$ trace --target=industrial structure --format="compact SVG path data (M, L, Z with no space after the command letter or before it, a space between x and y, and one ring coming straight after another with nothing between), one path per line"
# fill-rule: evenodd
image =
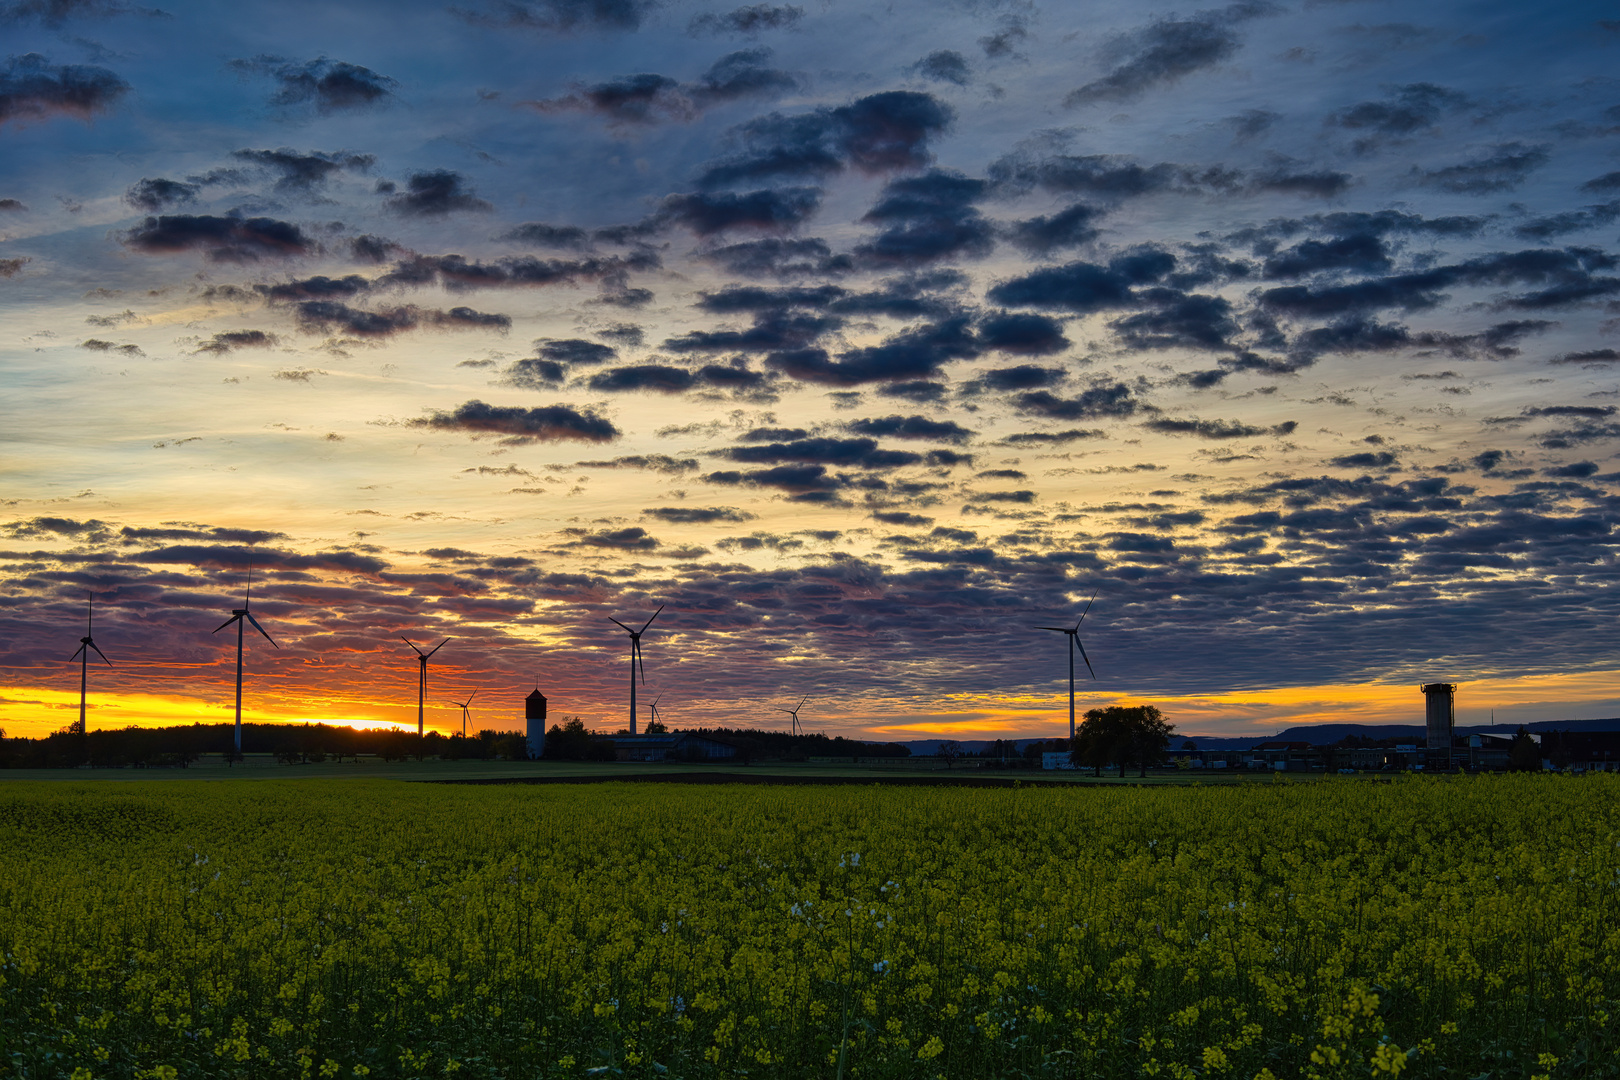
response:
M547 712L547 700L537 687L525 699L526 738L525 743L528 755L531 760L543 758L545 741Z
M1455 720L1455 693L1458 685L1447 683L1424 684L1420 688L1426 699L1426 748L1431 755L1442 754L1444 764L1449 766L1453 747L1453 732Z

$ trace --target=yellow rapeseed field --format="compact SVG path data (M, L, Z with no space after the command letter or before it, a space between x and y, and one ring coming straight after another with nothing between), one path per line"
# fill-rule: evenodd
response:
M1612 1077L1620 1066L1620 782L1610 777L1497 776L1396 782L1250 783L1215 788L970 790L910 787L446 786L367 781L9 785L0 790L0 1068L25 1078L336 1077L1257 1077Z

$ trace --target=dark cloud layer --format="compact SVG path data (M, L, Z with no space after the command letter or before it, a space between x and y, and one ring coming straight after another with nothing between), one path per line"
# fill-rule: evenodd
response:
M241 73L268 76L279 85L270 99L271 105L286 108L309 106L324 114L367 108L382 104L392 97L396 80L359 65L320 57L303 63L276 56L262 55L251 59L231 61L231 66Z
M62 114L88 121L112 108L129 90L129 85L112 71L100 67L84 65L53 65L43 55L32 53L9 59L0 74L0 126L45 120Z
M490 405L478 400L469 400L450 412L434 411L429 416L410 422L415 426L443 431L503 435L516 442L577 441L603 443L617 439L621 433L610 421L592 412L564 405L557 405L532 408Z

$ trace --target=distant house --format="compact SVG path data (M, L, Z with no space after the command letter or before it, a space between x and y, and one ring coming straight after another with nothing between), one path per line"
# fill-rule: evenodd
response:
M1543 731L1540 736L1541 756L1555 768L1583 771L1620 771L1620 732L1597 732Z
M678 732L665 734L645 735L596 735L596 742L610 744L614 751L614 760L633 762L693 761L699 762L732 760L738 756L737 748L730 743L709 736L692 733Z
M1277 771L1299 770L1323 766L1325 753L1310 743L1301 741L1272 740L1258 744L1250 750L1246 765L1252 769L1270 768Z

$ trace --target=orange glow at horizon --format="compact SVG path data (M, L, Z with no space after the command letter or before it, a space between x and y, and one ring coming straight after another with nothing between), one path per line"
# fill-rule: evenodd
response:
M1155 703L1181 735L1270 736L1287 727L1333 723L1421 725L1424 702L1415 682L1284 687L1200 695L1138 695L1090 693L1076 699L1077 720L1088 709L1111 704ZM882 741L939 738L974 740L1065 737L1068 729L1067 701L1051 694L981 695L957 694L924 703L896 698L840 710L830 701L811 730ZM1457 721L1460 725L1507 724L1549 719L1571 720L1620 714L1620 669L1569 674L1479 680L1459 685ZM376 702L356 695L311 693L257 704L244 703L243 720L259 723L324 723L364 729L415 729L415 703ZM230 723L234 714L230 697L116 692L91 693L88 715L90 729ZM13 685L0 687L0 725L10 737L42 737L77 719L78 691ZM521 707L515 700L473 711L473 729L521 730ZM457 711L429 705L426 727L449 736L462 729ZM720 719L704 720L701 704L695 703L675 726L755 726ZM612 732L623 724L612 705L586 726ZM565 710L557 709L550 723L561 722Z

